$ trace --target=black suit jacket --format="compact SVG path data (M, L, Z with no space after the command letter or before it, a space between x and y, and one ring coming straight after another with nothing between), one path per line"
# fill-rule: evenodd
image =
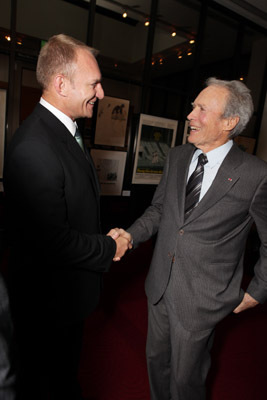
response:
M64 125L42 105L38 104L35 109L14 135L6 155L4 173L4 185L9 215L9 226L11 241L11 279L17 304L22 305L37 313L43 313L43 317L51 318L57 323L67 323L84 318L97 304L100 290L102 273L108 270L116 250L115 240L100 233L99 206L99 190L94 167L89 154L86 158L76 141Z

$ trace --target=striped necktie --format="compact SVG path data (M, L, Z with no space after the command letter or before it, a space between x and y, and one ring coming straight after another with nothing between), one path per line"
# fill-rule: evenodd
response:
M190 177L187 184L186 188L185 211L185 218L189 218L188 217L196 206L197 206L199 202L199 198L200 194L204 171L204 166L208 161L208 160L205 154L201 153L198 158L198 162L196 168Z

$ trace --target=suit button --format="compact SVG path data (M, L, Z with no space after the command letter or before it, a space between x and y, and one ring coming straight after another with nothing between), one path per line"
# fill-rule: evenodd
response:
M182 236L184 234L184 230L182 228L179 232L180 235Z
M173 264L175 260L175 256L170 253L168 253L168 256L172 261Z

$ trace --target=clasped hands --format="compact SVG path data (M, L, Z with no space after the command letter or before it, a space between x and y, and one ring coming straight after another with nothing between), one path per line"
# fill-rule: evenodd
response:
M122 257L123 257L127 250L132 249L132 238L131 234L125 231L124 229L120 228L113 228L115 229L111 229L107 235L108 236L112 237L116 242L117 247L116 249L116 253L113 259L113 261L120 261Z

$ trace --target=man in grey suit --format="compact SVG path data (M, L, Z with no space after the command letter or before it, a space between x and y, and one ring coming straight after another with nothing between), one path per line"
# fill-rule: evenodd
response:
M167 158L162 178L153 198L151 205L137 221L126 231L116 229L112 232L126 236L136 246L157 233L157 240L145 287L148 300L149 321L147 343L147 360L152 400L205 400L205 382L210 365L210 353L216 324L231 312L238 313L265 301L267 296L267 164L255 157L239 149L232 139L243 131L253 112L253 105L249 89L240 81L226 81L210 78L207 82L207 86L197 97L193 103L193 110L188 116L190 131L188 144L171 149ZM241 288L245 244L253 222L256 224L261 242L260 257L255 267L255 275L248 287L245 294ZM191 185L189 179L196 167L198 156L203 153L206 157L206 164L201 167L204 171L198 170L198 191L194 186L189 190L198 192L199 199L188 207L187 203L186 188ZM200 174L204 178L201 184Z

